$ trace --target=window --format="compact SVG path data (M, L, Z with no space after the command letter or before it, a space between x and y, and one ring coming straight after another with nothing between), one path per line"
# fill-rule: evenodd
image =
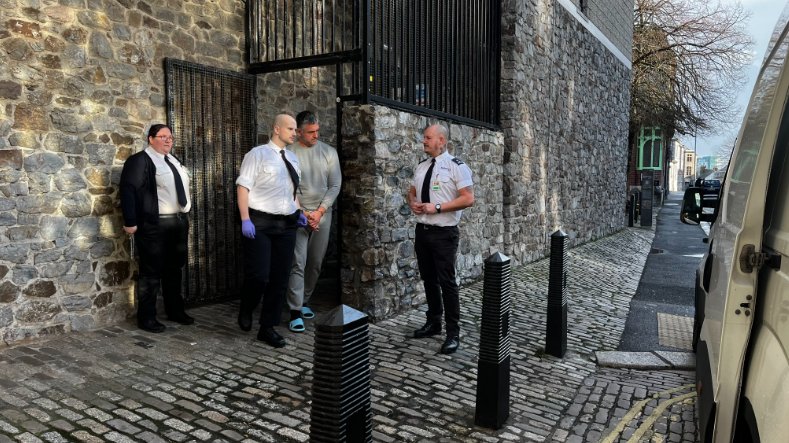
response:
M639 147L639 169L653 169L660 170L662 161L662 130L658 127L643 127L638 139Z
M690 166L689 165L686 169L686 174L684 174L688 176L692 175L692 167Z

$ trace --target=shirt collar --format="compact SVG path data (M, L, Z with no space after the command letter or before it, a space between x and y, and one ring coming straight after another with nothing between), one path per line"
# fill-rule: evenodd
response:
M150 146L148 146L145 151L152 155L155 155L162 160L164 160L166 156L158 152Z
M275 144L274 145L273 141L271 141L266 145L279 155L280 151L284 151L285 149L286 148L281 148Z
M449 159L449 155L448 152L444 152L435 158L436 162L444 161Z

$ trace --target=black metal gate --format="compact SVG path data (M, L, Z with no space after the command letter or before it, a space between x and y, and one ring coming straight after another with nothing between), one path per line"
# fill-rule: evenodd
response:
M188 252L188 263L185 269L184 299L192 303L233 297L240 293L243 283L243 261L235 182L244 155L256 145L257 133L256 76L214 68L175 59L166 59L167 121L173 132L175 153L191 173L190 189L192 198Z

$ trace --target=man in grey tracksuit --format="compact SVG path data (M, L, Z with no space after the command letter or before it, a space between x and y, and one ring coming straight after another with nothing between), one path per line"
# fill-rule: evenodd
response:
M287 148L298 157L302 175L300 185L299 201L308 219L309 229L299 229L298 233L287 298L291 314L290 331L299 332L304 330L302 318L314 318L312 311L306 306L312 294L321 271L321 266L329 241L332 213L332 206L340 191L341 181L341 171L337 151L332 147L318 140L319 124L317 117L310 111L300 112L296 117L298 140Z

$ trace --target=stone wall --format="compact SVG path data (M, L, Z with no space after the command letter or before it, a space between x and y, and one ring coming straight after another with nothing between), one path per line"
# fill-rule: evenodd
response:
M116 323L133 312L133 284L137 265L129 261L128 241L122 234L117 185L124 159L143 148L143 130L149 122L165 120L163 58L172 57L230 70L244 71L244 3L239 0L69 0L0 0L0 233L0 345L44 335ZM475 207L464 212L458 269L461 283L480 278L483 258L501 249L518 264L545 256L550 233L562 227L575 245L616 231L624 225L629 69L555 0L503 0L502 132L450 125L450 151L471 166L475 179ZM343 116L344 128L343 301L379 319L408 309L423 300L413 249L414 219L404 202L415 167L422 158L421 133L434 120L377 106L348 107ZM259 76L259 141L265 141L274 114L312 109L322 118L323 140L335 139L333 66Z
M422 145L422 133L431 124L442 123L450 130L449 152L466 162L473 171L475 200L474 207L464 210L460 224L461 240L456 264L461 284L481 278L483 260L492 253L502 250L504 229L502 210L501 178L504 150L502 133L457 125L380 106L356 106L345 109L343 116L343 154L344 187L343 191L342 302L362 310L377 320L408 309L424 301L424 291L419 279L414 244L415 219L406 200L416 166L426 158Z
M584 8L582 14L602 32L622 53L627 59L632 61L633 29L633 20L634 0L583 0ZM582 0L569 0L572 4L578 8L581 4Z
M263 74L258 75L258 138L261 143L267 143L273 120L280 113L288 113L294 117L300 112L307 110L311 111L318 116L320 123L320 139L326 143L335 146L336 120L336 74L334 66L319 67Z
M143 148L143 128L152 121L164 121L164 57L172 57L231 70L244 70L244 3L239 0L63 0L59 2L34 0L3 0L0 4L0 158L0 340L0 346L34 337L116 323L133 312L133 282L137 264L129 262L128 242L122 232L117 185L122 164L130 154Z
M515 260L516 264L535 260L548 254L550 233L561 228L570 235L572 246L618 231L624 223L627 153L627 134L630 70L590 33L559 3L542 0L505 0L503 4L502 75L501 122L505 135L504 178L505 253Z

